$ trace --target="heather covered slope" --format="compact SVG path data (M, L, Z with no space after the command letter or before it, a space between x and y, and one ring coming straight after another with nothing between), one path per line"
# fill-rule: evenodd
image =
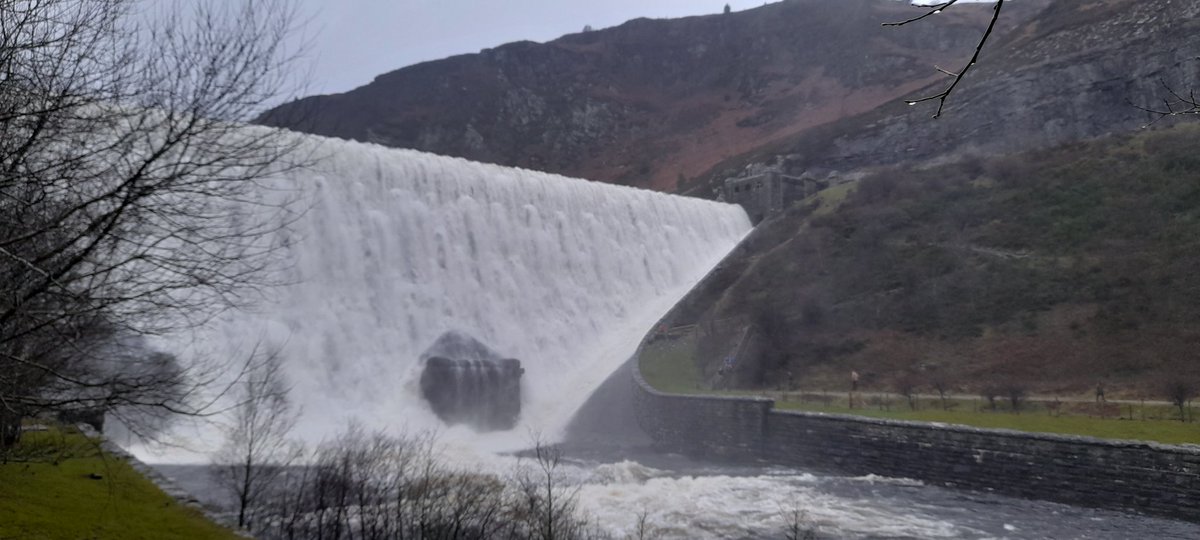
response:
M1110 395L1158 397L1164 378L1200 378L1200 237L1200 125L1184 126L997 158L973 159L932 168L894 167L832 190L850 190L843 199L824 194L799 203L784 216L760 225L754 250L706 315L716 320L752 320L768 337L763 362L739 369L740 385L775 385L790 369L803 386L841 388L850 369L858 370L872 387L887 391L899 378L916 376L924 386L939 378L967 390L994 381L1017 381L1039 394L1086 392L1100 380L1109 380Z
M1200 88L1200 2L1172 0L1098 0L1086 2L1054 2L1017 30L989 42L981 60L952 95L941 118L932 121L937 102L907 106L903 100L937 94L948 84L945 79L860 115L833 122L724 161L706 174L704 180L688 187L702 197L727 176L738 173L747 163L780 162L790 174L853 170L874 165L927 161L961 153L1002 154L1109 134L1135 131L1155 118L1137 107L1158 107L1170 94L1165 86L1184 93ZM938 16L918 23L941 30L946 25ZM916 31L916 26L905 26L900 31ZM961 63L942 64L957 70ZM1006 7L1002 18L1014 16Z
M669 191L698 177L718 163L835 120L862 113L939 79L934 64L948 65L966 56L987 20L988 6L968 4L940 16L937 25L884 28L879 23L912 16L916 9L893 0L789 0L742 12L666 20L637 19L612 28L569 35L545 44L523 42L413 66L379 76L373 83L344 94L310 97L281 107L263 117L263 122L315 133ZM1048 3L1044 0L1013 2L1004 19L1005 31L1021 26Z

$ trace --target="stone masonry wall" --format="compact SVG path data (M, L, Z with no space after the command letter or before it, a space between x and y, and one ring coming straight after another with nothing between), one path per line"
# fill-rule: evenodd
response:
M639 369L633 370L636 387L634 393L634 410L639 426L650 435L660 450L689 454L701 457L740 460L757 458L763 454L768 413L774 402L769 399L670 395L656 391L643 380Z
M770 399L669 395L653 390L635 370L635 408L639 425L664 449L702 457L759 461L814 470L855 475L870 474L917 479L935 485L993 491L1000 494L1086 506L1125 510L1200 522L1200 447L1096 439L941 424L874 419L853 416L777 410Z

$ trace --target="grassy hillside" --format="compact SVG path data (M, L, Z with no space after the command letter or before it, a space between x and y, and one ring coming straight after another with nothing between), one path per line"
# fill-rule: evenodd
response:
M839 202L804 201L767 227L782 241L756 252L754 261L708 313L718 319L738 317L758 323L768 345L761 362L738 368L739 383L749 387L774 385L790 369L805 386L841 388L851 368L860 372L865 386L885 389L913 377L925 386L937 379L965 391L989 382L1016 382L1042 394L1083 393L1106 380L1113 395L1157 396L1163 378L1200 378L1200 270L1200 127L1181 127L999 158L968 158L952 165L882 170L860 180L852 193Z
M78 434L62 434L55 432L26 433L17 454L33 454L40 457L27 463L17 460L0 463L0 538L31 540L111 538L156 540L163 539L234 539L239 537L207 520L196 510L181 506L122 461L102 453L95 444Z

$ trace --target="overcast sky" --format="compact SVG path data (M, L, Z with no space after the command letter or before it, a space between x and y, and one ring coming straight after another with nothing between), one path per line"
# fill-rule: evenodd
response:
M299 0L307 25L304 31L309 37L313 79L308 92L317 93L343 92L368 83L376 76L418 62L473 52L518 40L548 41L565 34L581 31L586 24L598 29L613 26L637 17L660 18L719 13L727 1L735 11L763 5L761 0Z

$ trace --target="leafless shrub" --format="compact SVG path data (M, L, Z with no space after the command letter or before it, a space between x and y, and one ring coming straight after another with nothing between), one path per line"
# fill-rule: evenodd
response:
M281 360L276 351L266 354L261 360L253 359L254 365L241 383L235 398L239 401L233 411L231 424L225 427L226 441L214 459L214 474L216 482L232 494L237 504L237 526L244 529L264 499L303 454L303 445L288 438L298 416L290 401L281 370Z
M599 537L577 514L575 490L563 484L561 473L562 455L554 448L537 443L510 478L455 469L437 459L440 449L432 433L396 437L380 433L370 434L354 423L336 439L319 446L310 464L288 468L251 525L257 538L337 540L344 539L377 540L399 538L445 539L575 539Z
M904 374L895 381L894 385L896 393L905 398L909 405L911 410L917 410L918 406L918 398L919 382L916 376L912 374Z
M1175 377L1170 377L1161 384L1163 394L1171 404L1179 410L1180 418L1181 422L1187 422L1187 408L1200 391L1195 383L1191 380L1185 378Z
M787 540L817 540L817 529L815 525L801 506L794 501L792 504L780 510L780 514L783 519L785 524L782 536Z
M948 379L943 374L935 374L930 381L930 385L938 394L941 405L944 410L950 410L948 399L948 394L951 390L952 386Z
M1028 388L1024 383L1017 381L1007 381L1001 389L1003 394L1009 403L1011 412L1018 415L1028 394Z
M649 512L644 509L638 513L634 534L632 540L648 540L655 537L657 533L657 529L649 523Z
M533 449L530 454L531 462L519 466L514 478L518 494L514 512L522 523L522 527L530 537L542 540L552 540L558 538L582 538L588 535L587 522L577 517L577 496L578 488L565 485L561 473L563 454L558 447L547 445L535 436Z
M980 397L987 401L989 407L992 412L996 412L997 407L996 400L999 396L1003 394L1003 390L996 385L989 384L982 387L979 392Z

